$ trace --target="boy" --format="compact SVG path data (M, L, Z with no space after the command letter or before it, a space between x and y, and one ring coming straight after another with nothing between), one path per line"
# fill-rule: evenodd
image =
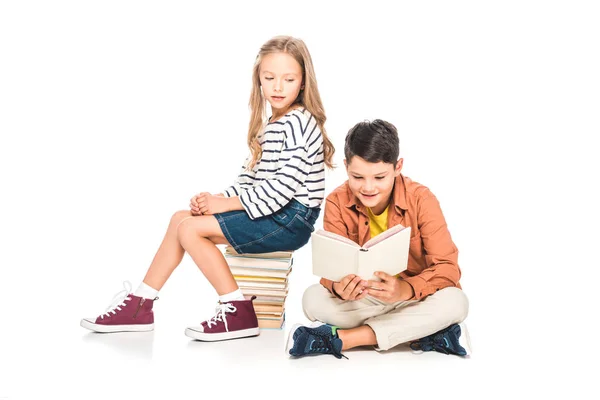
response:
M377 350L385 350L412 340L411 349L427 351L434 350L448 354L467 355L470 350L462 322L468 314L468 300L459 286L460 271L457 261L458 251L452 240L438 201L428 188L400 174L404 160L399 157L399 141L396 128L390 123L380 120L357 123L347 134L345 142L345 165L349 179L327 197L324 218L324 229L346 237L361 245L373 237L398 224L412 227L407 270L394 277L381 272L375 273L382 282L362 280L359 276L348 275L339 282L333 282L324 278L306 290L303 297L304 314L311 320L323 322L307 326L296 326L291 330L286 351L293 356L302 356L310 354L332 354L338 358L342 357L341 351L359 346L374 345Z

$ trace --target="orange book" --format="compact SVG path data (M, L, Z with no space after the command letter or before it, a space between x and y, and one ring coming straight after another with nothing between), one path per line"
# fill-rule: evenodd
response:
M264 329L280 329L282 328L285 321L285 312L281 317L277 318L263 318L259 317L258 322L259 328Z

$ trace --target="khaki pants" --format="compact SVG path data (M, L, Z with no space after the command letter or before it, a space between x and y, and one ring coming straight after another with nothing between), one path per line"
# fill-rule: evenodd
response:
M461 289L450 287L440 290L420 301L412 300L388 304L371 297L356 301L343 301L337 298L321 285L317 284L307 288L303 296L303 309L306 316L312 321L320 321L346 329L358 327L366 324L372 328L376 335L379 350L387 350L399 344L422 338L445 328L454 323L461 323L468 315L468 299Z

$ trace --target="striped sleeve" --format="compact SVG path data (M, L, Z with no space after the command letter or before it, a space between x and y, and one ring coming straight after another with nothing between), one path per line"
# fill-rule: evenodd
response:
M297 113L293 113L281 121L284 135L284 143L279 154L272 154L271 157L279 159L278 168L272 175L240 194L240 200L251 220L275 213L286 205L303 185L312 168L313 162L317 152L312 153L312 161L309 155L310 145L316 137L321 135L320 130L316 133L309 121L303 120Z
M235 181L233 185L224 190L223 193L225 197L233 197L240 196L243 191L246 190L247 185L252 185L251 181L252 182L256 174L256 170L246 170L251 156L250 154L246 159L241 169L240 173Z

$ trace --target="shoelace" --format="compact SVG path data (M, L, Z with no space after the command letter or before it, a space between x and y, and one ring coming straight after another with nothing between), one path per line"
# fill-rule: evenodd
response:
M311 350L315 349L318 353L323 351L328 352L330 351L335 357L339 359L343 357L349 359L339 351L337 351L333 343L333 338L330 334L326 334L317 332L310 333L316 337L315 341L311 345ZM317 346L313 346L314 343Z
M219 303L216 308L216 315L206 322L209 329L213 325L217 325L217 323L222 321L225 325L226 332L228 329L228 325L226 315L227 312L231 313L237 311L236 307L229 303Z
M114 316L116 314L116 310L120 311L122 306L126 306L125 301L129 301L132 299L127 296L131 293L132 287L131 283L128 280L123 282L124 289L116 294L111 302L111 304L100 317L103 319L105 315L110 318L111 311Z
M431 336L423 338L415 342L410 343L410 349L417 351L429 351L434 350L446 354L450 354L447 348L447 344L443 334L436 334Z

